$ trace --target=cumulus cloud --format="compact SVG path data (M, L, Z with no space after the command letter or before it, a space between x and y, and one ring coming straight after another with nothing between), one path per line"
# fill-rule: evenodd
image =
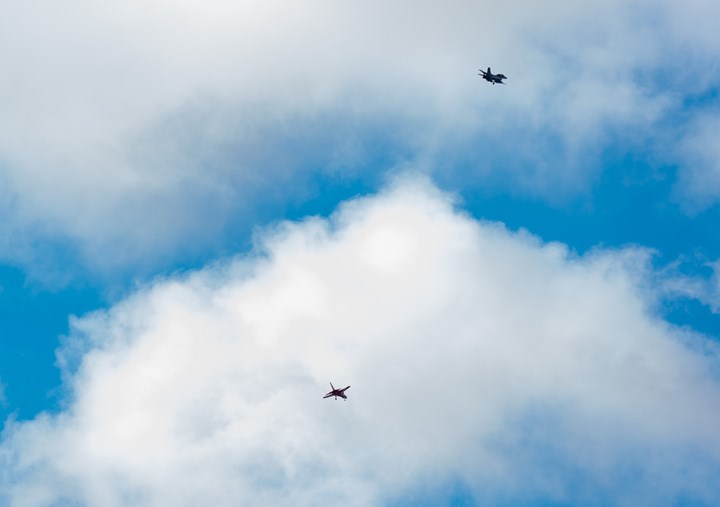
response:
M630 249L576 256L561 244L545 243L525 232L512 232L495 223L477 221L454 208L452 198L419 179L406 179L378 195L345 203L330 219L310 218L298 223L284 223L259 235L254 254L183 276L159 280L110 309L77 319L59 357L65 368L67 403L61 412L7 425L0 450L3 504L20 507L62 504L99 506L382 505L413 495L441 496L459 484L481 504L543 500L582 505L674 505L680 498L711 506L720 500L717 476L720 471L720 365L707 340L670 326L655 314L646 253ZM351 386L348 402L321 399L330 382Z
M336 2L325 0L290 5L281 1L201 2L130 1L102 6L88 0L65 3L38 0L31 2L3 2L0 45L13 49L0 54L0 63L7 77L0 82L0 175L5 193L0 204L9 220L2 235L20 239L3 248L2 256L33 261L31 249L14 247L16 243L63 242L87 264L98 269L153 261L211 245L231 227L249 216L257 204L303 198L303 185L317 172L351 179L382 161L387 165L410 163L443 172L471 168L463 177L467 185L495 181L519 191L545 197L577 192L599 171L595 157L611 135L619 134L630 143L679 104L683 94L710 87L718 42L712 16L717 3L703 0L684 2L609 1L489 2ZM480 66L491 65L509 75L511 86L486 89L473 72ZM294 189L290 197L278 187Z

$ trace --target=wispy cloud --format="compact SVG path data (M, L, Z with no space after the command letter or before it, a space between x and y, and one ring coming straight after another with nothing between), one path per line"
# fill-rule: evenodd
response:
M100 507L129 503L137 506L270 504L275 505L381 505L419 489L440 491L447 484L461 484L481 502L542 500L589 505L674 505L679 497L710 506L720 501L717 477L720 467L720 398L719 357L701 351L704 337L689 336L655 316L644 251L599 251L579 258L561 244L545 244L525 232L513 233L494 223L478 222L452 207L452 199L422 180L404 179L380 195L345 203L332 218L282 224L259 235L254 254L180 278L162 279L108 310L75 320L67 348L59 355L67 366L69 398L65 411L8 427L1 447L4 503L26 507L46 505L62 499ZM329 381L352 385L348 402L321 399Z
M720 150L716 141L720 132L720 110L714 109L698 115L688 127L678 145L677 156L680 163L679 181L677 187L677 194L680 200L690 212L695 213L703 210L717 201L720 196Z
M709 276L683 274L679 271L677 263L670 266L665 269L662 275L660 284L661 290L665 297L686 298L695 299L708 306L713 313L720 313L720 260L705 263L705 268L710 271Z

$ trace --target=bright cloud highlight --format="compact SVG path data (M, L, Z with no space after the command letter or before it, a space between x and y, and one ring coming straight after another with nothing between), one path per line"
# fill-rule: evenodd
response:
M720 382L718 357L707 340L670 326L653 312L655 301L644 251L598 251L578 258L560 244L545 244L526 232L512 233L498 224L477 221L457 210L449 197L425 181L407 177L379 195L346 202L330 219L310 218L300 223L285 223L259 235L254 254L190 274L157 281L111 309L77 319L60 357L66 366L68 401L63 411L8 425L0 452L3 503L17 507L72 504L100 506L381 505L419 491L442 496L445 488L460 483L482 504L544 500L586 505L674 505L680 498L711 506L720 501ZM330 382L351 386L348 402L321 399Z

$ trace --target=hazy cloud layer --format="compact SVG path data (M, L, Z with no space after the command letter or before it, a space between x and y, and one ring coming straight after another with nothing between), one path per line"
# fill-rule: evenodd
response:
M583 190L599 171L598 155L611 139L622 139L623 148L646 140L648 130L683 107L684 98L712 90L717 74L716 58L720 45L714 23L719 11L716 1L660 2L635 1L470 2L338 2L327 0L290 4L278 1L202 2L128 1L121 3L28 1L1 1L0 38L0 61L5 77L0 82L0 207L4 213L0 256L38 263L37 240L62 247L96 270L151 262L209 247L233 225L251 223L254 206L302 198L306 182L318 173L354 178L361 172L408 163L450 176L460 170L463 183L509 185L516 191L552 199ZM511 76L507 87L489 87L475 75L476 67L490 65ZM690 159L691 181L704 178ZM705 154L706 137L694 136ZM714 202L718 193L712 191L702 205Z
M70 399L62 412L7 426L0 451L3 503L16 507L46 506L60 500L93 506L382 505L406 495L441 495L460 484L482 504L544 499L578 505L674 505L681 498L707 506L720 502L720 374L718 354L702 336L688 335L658 319L646 252L632 250L604 251L577 258L561 244L544 244L527 233L511 233L498 224L476 221L454 209L448 197L422 181L406 180L378 196L347 203L331 218L284 224L259 236L255 254L183 277L160 280L111 309L76 320L62 355ZM351 385L348 402L321 399L330 382Z

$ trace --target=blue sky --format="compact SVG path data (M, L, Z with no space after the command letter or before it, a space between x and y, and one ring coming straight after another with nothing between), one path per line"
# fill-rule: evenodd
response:
M67 6L41 0L31 5L2 7L0 65L10 70L0 86L0 212L1 413L6 425L0 450L0 496L7 505L228 505L238 497L248 503L384 505L589 505L714 505L720 498L714 478L720 470L720 347L720 164L719 39L711 19L720 12L712 2L554 1L537 7L519 2L317 3L287 7L280 2L146 3L99 6L84 0ZM331 379L354 385L347 405L313 405ZM475 74L488 65L509 75L506 86L490 86ZM343 445L309 444L323 434L343 439ZM386 385L397 386L398 400L385 394Z

